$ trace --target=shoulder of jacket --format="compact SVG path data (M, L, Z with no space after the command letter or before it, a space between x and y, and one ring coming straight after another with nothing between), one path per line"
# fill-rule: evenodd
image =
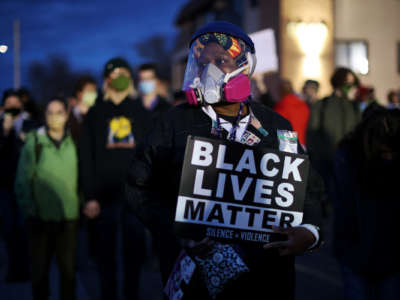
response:
M26 136L26 140L35 138L35 135L38 139L39 137L40 136L45 136L46 134L46 130L45 126L41 126L41 127L34 129L30 131L29 132Z
M141 98L128 98L128 101L124 100L123 104L122 102L123 108L124 109L134 109L134 112L138 112L144 109L143 107Z
M328 98L326 97L324 98L319 100L313 103L312 102L311 108L312 110L319 109L323 106L322 105L328 101Z
M32 130L26 135L24 146L29 148L30 147L34 147L32 146L36 143L41 143L42 139L46 137L45 131L45 127L43 125L42 127Z
M165 98L161 96L158 96L159 103L163 105L166 105L171 107L172 106L169 101Z
M171 107L164 115L166 120L173 120L173 119L189 117L194 111L201 111L201 108L196 106L189 105L188 103L184 103L179 105Z
M328 103L330 107L331 105L331 103L336 101L336 98L332 97L332 95L325 97L312 104L310 110L312 112L318 112L326 108L328 105Z
M108 103L103 101L91 107L87 113L84 118L84 122L87 120L91 120L97 117L102 111L107 110Z
M46 135L46 130L45 126L43 126L39 127L36 131L36 133L38 136L42 136Z

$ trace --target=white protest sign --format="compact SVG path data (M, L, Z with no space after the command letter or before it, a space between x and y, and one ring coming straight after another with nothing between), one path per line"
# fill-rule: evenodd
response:
M255 46L257 62L255 70L255 74L263 73L267 72L278 71L278 58L277 53L276 42L274 32L272 29L266 29L250 34L251 39L252 39Z
M259 242L266 243L277 237L273 232L272 226L287 227L301 225L303 216L303 205L305 196L309 165L308 156L290 153L269 149L258 149L229 141L189 136L187 143L185 157L176 209L175 220L176 233L184 237L195 238L207 237L242 242Z

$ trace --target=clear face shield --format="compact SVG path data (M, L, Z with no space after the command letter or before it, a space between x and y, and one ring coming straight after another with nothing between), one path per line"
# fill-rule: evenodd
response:
M206 105L221 102L241 102L246 100L250 94L250 84L249 77L255 69L255 55L251 53L250 48L241 40L225 34L217 33L208 33L197 38L192 44L190 50L182 88L186 93L189 103Z

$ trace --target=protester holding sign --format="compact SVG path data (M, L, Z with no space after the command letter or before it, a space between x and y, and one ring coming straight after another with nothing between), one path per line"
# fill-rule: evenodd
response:
M213 222L220 225L230 224L224 217L227 212L232 216L235 210L240 218L240 208L252 201L268 201L268 182L261 177L262 170L274 172L274 166L282 176L284 162L274 152L270 154L275 158L261 158L268 148L274 151L302 152L288 121L260 104L250 102L250 77L255 67L255 52L253 42L240 28L228 22L213 22L200 29L192 38L183 87L189 102L176 107L159 120L146 143L136 148L136 153L128 175L127 193L130 205L141 219L152 231L160 250L161 270L164 283L170 278L166 288L167 295L174 299L257 299L261 293L272 299L292 299L294 295L294 256L318 246L321 240L318 226L320 218L317 195L311 189L315 184L308 184L304 204L304 214L301 225L292 227L279 227L280 222L274 221L269 224L268 232L282 233L286 240L267 243L269 241L230 243L213 242L215 235L199 241L208 235L192 237L192 241L183 241L173 229L179 224L177 198L189 196L188 191L197 197L191 202L186 197L179 200L198 221ZM296 158L290 157L290 179L294 174L307 177L293 165ZM197 198L214 207L214 213L206 208L202 217L202 204L196 203ZM282 188L281 192L289 196L280 202L288 201L291 194L290 188ZM182 175L182 170L189 170L193 167L193 175ZM229 210L228 206L236 200L239 206ZM314 182L316 178L311 171L308 181ZM191 286L191 289L181 289L179 284ZM186 247L187 255L181 251L183 243ZM220 181L219 188L213 185L215 181ZM182 190L187 179L187 191ZM259 205L264 207L268 203L254 203ZM174 263L180 254L178 264Z

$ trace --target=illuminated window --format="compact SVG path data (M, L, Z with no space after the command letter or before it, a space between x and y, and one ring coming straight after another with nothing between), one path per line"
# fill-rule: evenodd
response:
M368 50L368 46L367 42L360 40L353 40L349 41L335 41L335 62L336 66L340 66L349 68L355 72L364 75L368 74L369 70Z

